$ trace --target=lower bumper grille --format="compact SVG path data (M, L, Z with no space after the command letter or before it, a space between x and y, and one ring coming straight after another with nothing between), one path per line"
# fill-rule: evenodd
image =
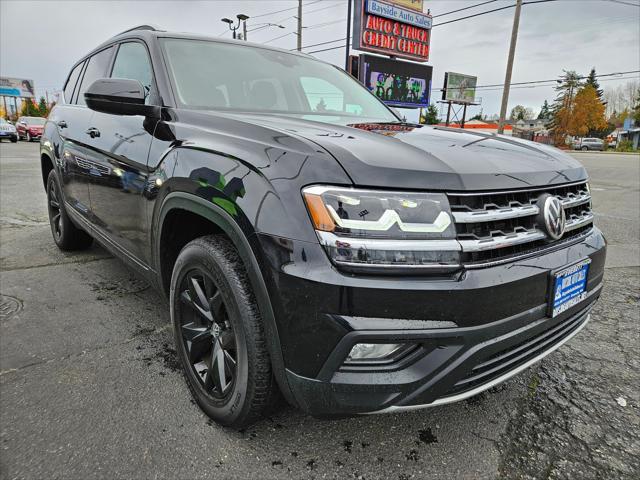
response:
M586 320L591 307L587 307L585 310L536 335L482 359L467 375L458 381L444 397L464 393L503 375L510 370L514 369L558 343L575 331Z

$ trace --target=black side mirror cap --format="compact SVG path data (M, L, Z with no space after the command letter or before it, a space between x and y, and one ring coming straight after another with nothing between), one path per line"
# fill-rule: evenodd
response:
M97 80L92 83L84 94L85 102L90 109L103 113L119 115L138 115L155 117L159 117L159 107L149 105L145 105L145 88L139 81L130 79L108 78L103 78Z

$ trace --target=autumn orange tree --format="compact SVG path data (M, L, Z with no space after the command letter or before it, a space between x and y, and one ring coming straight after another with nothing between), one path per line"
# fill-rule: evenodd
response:
M588 84L580 89L575 97L567 124L567 134L575 136L584 136L593 131L597 131L605 129L607 125L605 114L605 106L599 98L597 90L592 85Z

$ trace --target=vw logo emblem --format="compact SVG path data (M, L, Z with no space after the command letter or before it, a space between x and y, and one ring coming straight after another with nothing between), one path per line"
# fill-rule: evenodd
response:
M566 224L566 217L564 209L560 201L556 197L549 194L541 196L538 200L538 204L541 213L538 218L538 225L544 225L547 234L551 239L556 240L560 239L564 235Z

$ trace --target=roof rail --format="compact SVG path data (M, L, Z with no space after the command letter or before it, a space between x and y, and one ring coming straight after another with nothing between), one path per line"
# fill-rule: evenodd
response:
M156 31L160 30L157 26L151 25L140 25L133 27L114 35L114 37L117 36L130 32L140 30Z

